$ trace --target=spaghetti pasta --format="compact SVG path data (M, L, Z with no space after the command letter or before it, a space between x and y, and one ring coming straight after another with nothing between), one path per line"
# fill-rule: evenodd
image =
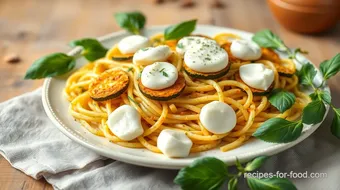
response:
M171 129L183 131L192 140L193 144L190 152L200 152L219 147L221 151L228 151L237 148L251 138L251 134L265 121L271 118L276 117L284 118L290 120L294 120L300 117L303 107L310 101L308 96L298 90L298 79L295 75L291 77L280 76L273 63L269 60L258 60L257 62L262 63L267 67L274 71L274 78L275 88L282 88L295 94L296 98L295 104L289 109L282 114L275 108L271 106L266 96L255 96L248 86L240 82L234 80L234 74L243 65L252 63L248 61L236 62L232 63L231 68L227 75L221 78L212 80L194 79L188 76L182 69L182 57L174 51L169 59L183 76L186 82L186 88L179 97L166 101L157 101L147 98L140 90L138 86L138 79L143 68L134 64L130 61L119 62L111 60L112 54L117 46L113 46L107 53L105 57L88 64L71 75L67 81L64 92L67 98L70 102L69 113L83 126L90 132L96 135L101 136L118 145L131 148L145 148L153 152L160 153L156 145L158 136L161 130L166 129ZM106 123L109 114L123 104L131 105L138 111L141 116L144 133L136 139L129 141L125 141L120 139L111 132ZM199 120L199 114L203 106L212 101L220 101L229 104L235 111L237 118L236 127L228 133L219 135L213 134L206 130ZM126 91L120 96L114 99L103 101L96 101L91 98L88 91L89 86L96 77L105 71L119 69L127 72L129 77L129 85ZM178 41L173 41L161 43L164 39L162 35L158 34L151 38L154 46L164 44L168 44L173 50ZM229 38L240 38L238 35L225 33L217 35L214 39L221 45L227 42ZM284 59L283 62L292 62L288 59Z

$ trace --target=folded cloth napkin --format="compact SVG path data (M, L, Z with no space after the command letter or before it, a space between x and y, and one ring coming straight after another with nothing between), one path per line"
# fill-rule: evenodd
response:
M179 187L172 182L178 171L172 170L154 169L126 164L122 162L104 158L72 141L65 136L53 125L44 112L41 100L41 88L0 104L0 153L10 162L12 166L31 176L36 179L43 177L56 189L136 189L140 190L147 189L179 189ZM311 136L296 146L277 155L268 160L260 170L262 172L285 172L289 174L290 172L311 173L326 173L327 177L302 179L292 179L293 183L300 189L317 190L340 190L340 166L340 141L330 135L328 127L331 124L326 122ZM245 181L241 180L239 185L239 189L247 189ZM231 168L231 172L236 172L235 168Z

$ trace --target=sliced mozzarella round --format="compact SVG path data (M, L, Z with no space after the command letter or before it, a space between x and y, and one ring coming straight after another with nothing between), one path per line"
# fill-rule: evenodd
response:
M250 64L242 65L239 69L240 76L241 80L251 87L258 89L265 90L266 90L270 87L274 80L274 74L273 70L266 68L263 64L259 63L254 63Z
M143 134L144 131L141 124L141 117L137 110L132 107L133 106L127 105L123 105L118 108L111 113L108 118L107 124L112 133L122 140L129 141Z
M158 137L157 142L157 146L161 151L162 153L168 157L187 157L189 154L193 143L192 142L185 134L185 132L168 129L164 129L166 130L162 130Z
M245 60L256 60L260 58L262 54L261 49L255 42L247 40L234 40L231 45L230 50L233 56L240 59Z
M178 72L175 66L170 63L166 62L157 62L152 64L145 67L142 72L141 77L141 81L144 86L151 89L155 90L159 90L167 88L171 86L175 83L178 78Z
M226 133L230 131L235 127L237 119L236 116L235 111L227 104L222 102L216 101L214 101L209 103L202 107L202 109L200 113L200 120L203 125L208 131L213 133L216 134L221 134Z
M137 52L139 49L144 48L149 46L149 42L148 38L144 37L145 36L136 35L133 35L126 37L121 40L118 44L118 48L122 54L128 54Z
M169 47L165 45L160 45L162 46L144 48L139 50L134 54L133 59L133 63L139 65L141 65L145 66L153 63L159 61L166 61L167 59L171 54L172 53L170 48Z
M177 43L176 50L179 54L183 55L187 50L192 49L199 49L206 46L218 46L217 42L213 40L202 37L192 36L188 36L190 37L185 37L183 38Z
M211 46L206 46L197 50L195 49L188 49L184 55L184 61L187 66L191 69L195 71L202 72L206 73L217 72L227 67L228 63L228 56L227 52L223 49L216 45L209 45Z

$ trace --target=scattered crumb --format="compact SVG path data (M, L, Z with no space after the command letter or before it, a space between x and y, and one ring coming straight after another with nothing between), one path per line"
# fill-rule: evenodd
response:
M211 3L212 7L219 8L224 8L224 4L219 0L213 0L212 5Z
M183 3L181 5L182 7L187 8L194 6L195 4L193 0L183 0Z
M4 61L8 63L16 63L20 62L21 59L20 58L17 54L13 53L11 53L9 54L4 56Z

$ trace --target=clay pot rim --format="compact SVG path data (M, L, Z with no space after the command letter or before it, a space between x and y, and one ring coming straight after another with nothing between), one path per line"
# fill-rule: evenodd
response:
M326 3L324 3L329 1L323 1L317 2L317 4L312 0L305 1L299 0L300 1L294 0L280 0L283 2L293 5L308 7L321 7L322 5L323 9L325 7L334 7L334 4ZM338 3L337 6L340 6L340 3Z
M336 6L323 6L322 10L321 8L317 6L308 6L292 4L281 0L266 0L282 8L287 10L299 12L304 13L322 14L329 14L330 12L330 10L336 10L340 7Z

